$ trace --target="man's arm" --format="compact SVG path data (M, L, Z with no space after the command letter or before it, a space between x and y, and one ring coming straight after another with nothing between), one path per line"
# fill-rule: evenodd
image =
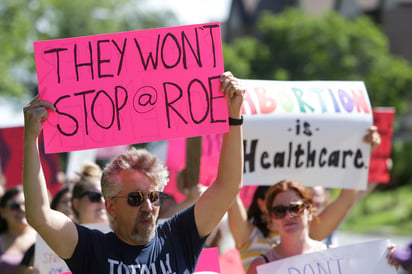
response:
M220 221L232 203L234 198L242 187L243 173L243 138L241 125L232 125L229 132L224 133L218 168L218 172L216 180L199 199L195 206L195 218L196 224L200 237L204 237L211 233ZM230 72L226 72L221 77L221 91L225 92L228 103L229 113L229 117L236 119L241 119L241 108L245 89L240 85L239 80L234 77Z
M70 258L77 244L78 238L77 230L74 223L67 216L60 212L51 209L49 202L47 188L45 179L41 165L38 147L38 137L42 129L42 123L48 118L48 110L55 110L54 106L49 102L40 100L37 95L31 102L24 107L24 119L25 123L24 134L24 154L23 177L23 184L25 199L26 215L29 223L55 252L58 255L63 258Z

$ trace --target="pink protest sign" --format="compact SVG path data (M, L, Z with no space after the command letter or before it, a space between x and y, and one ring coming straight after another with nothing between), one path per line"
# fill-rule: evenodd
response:
M202 145L199 178L199 183L205 186L210 186L216 179L222 139L221 134L211 134L202 136ZM185 199L184 195L180 193L177 187L177 173L185 167L186 159L186 139L182 138L168 140L166 164L169 171L169 181L164 190L167 194L171 195L175 198L177 202L181 202ZM248 186L243 186L239 194L246 208L249 207L252 201L254 193L257 187L258 186L252 185Z
M198 262L194 273L220 273L219 257L219 253L218 248L214 247L215 248L207 248L203 249L198 260Z
M180 137L190 137L213 133L220 133L228 130L226 98L219 90L220 83L219 77L223 72L223 61L219 23L212 23L136 31L34 42L34 49L39 87L40 99L50 101L58 111L52 112L43 126L46 153L61 152L128 144L141 143Z

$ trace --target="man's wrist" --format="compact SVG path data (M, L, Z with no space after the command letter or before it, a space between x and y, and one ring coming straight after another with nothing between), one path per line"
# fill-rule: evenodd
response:
M241 116L240 119L236 119L236 118L229 117L229 125L233 126L242 125L243 123L243 116Z

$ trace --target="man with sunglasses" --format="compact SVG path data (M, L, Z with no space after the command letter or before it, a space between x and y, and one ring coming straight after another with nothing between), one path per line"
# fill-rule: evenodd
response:
M23 181L26 198L27 217L30 223L54 251L67 262L72 273L180 273L193 273L198 258L207 237L222 219L242 185L243 165L243 156L241 106L243 101L244 89L229 71L221 75L221 91L225 93L228 105L230 130L223 137L217 179L199 199L195 205L179 213L159 226L156 225L162 193L168 179L167 169L160 163L156 157L144 150L130 150L117 157L105 169L102 176L102 189L106 208L110 216L113 232L104 234L77 224L63 214L50 209L49 205L45 180L42 172L37 145L37 139L41 130L41 123L47 119L48 111L55 111L54 106L49 102L35 98L24 107L25 121Z

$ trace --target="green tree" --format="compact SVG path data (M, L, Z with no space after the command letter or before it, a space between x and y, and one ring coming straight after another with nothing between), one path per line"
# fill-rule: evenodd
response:
M319 17L315 17L305 14L302 10L290 9L280 14L265 13L258 19L256 37L240 37L233 44L224 44L225 69L230 70L239 77L252 79L285 80L364 80L372 106L394 106L398 117L408 111L408 96L411 92L412 82L412 67L407 61L390 54L388 41L381 29L366 17L358 17L349 21L333 11ZM412 144L411 139L394 140L392 155L394 165L391 173L391 183L387 188L411 182L412 171L408 165L412 160L410 150Z
M405 99L412 86L412 67L406 61L390 54L387 38L379 28L366 17L359 17L349 21L333 11L319 17L315 17L305 14L302 10L290 9L280 14L265 13L258 19L256 37L241 37L230 45L224 45L225 67L243 78L283 80L364 80L373 106L395 106L398 113L406 112L407 107Z
M2 0L0 4L0 51L2 55L0 66L1 75L0 82L0 95L12 95L17 96L25 94L36 89L37 83L32 42L40 40L45 40L126 31L168 26L176 23L177 19L169 10L152 12L140 8L141 1L123 0L114 1L110 0L93 1L77 0L66 1L62 0Z

